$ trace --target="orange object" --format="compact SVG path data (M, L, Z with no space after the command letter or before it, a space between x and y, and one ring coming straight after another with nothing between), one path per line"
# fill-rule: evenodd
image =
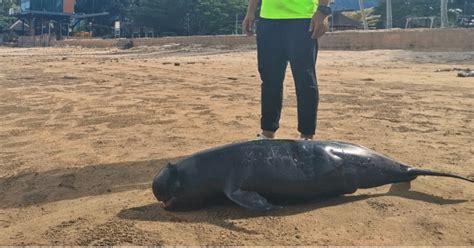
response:
M75 0L63 0L63 5L64 7L63 6L64 13L74 13Z

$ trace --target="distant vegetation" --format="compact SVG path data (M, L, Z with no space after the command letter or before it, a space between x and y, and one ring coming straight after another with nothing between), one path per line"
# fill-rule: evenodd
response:
M441 11L440 6L440 0L392 0L393 22L393 27L404 28L406 19L408 17L437 17L438 24L440 20L439 16ZM451 23L455 23L457 15L474 15L474 0L453 0L449 2L449 8L450 10L449 15ZM385 28L386 12L386 1L381 1L380 5L375 8L374 15L382 15L377 27L380 28Z
M8 16L8 12L11 7L15 6L13 2L14 1L0 1L0 31L6 28L10 25L16 19Z
M172 33L177 35L218 34L227 34L232 33L235 29L236 20L242 21L246 12L247 0L78 0L76 6L76 11L85 13L98 12L110 12L110 22L117 20L128 21L138 26L143 26L154 29L156 33Z
M188 35L229 34L234 32L237 23L241 22L245 14L248 0L77 0L75 12L82 13L110 12L110 16L104 18L99 22L106 27L111 26L115 20L121 20L135 25L152 29L158 34L170 33L178 35ZM393 0L393 21L394 27L404 27L406 18L414 16L421 17L433 16L440 17L440 0ZM474 0L453 0L449 3L451 23L455 20L457 15L474 14ZM372 14L382 16L377 24L377 28L385 28L385 0L365 0L367 7L377 6ZM0 31L11 24L15 19L8 17L8 10L14 1L0 1ZM341 9L358 10L358 0L336 0L335 10Z

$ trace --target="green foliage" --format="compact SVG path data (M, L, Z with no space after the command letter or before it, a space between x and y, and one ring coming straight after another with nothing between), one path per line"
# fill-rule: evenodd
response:
M437 17L439 23L441 9L440 8L440 0L392 0L393 27L404 28L407 17ZM378 28L384 28L386 19L386 1L381 1L381 4L375 8L374 14L378 14L382 16L379 24L378 22ZM465 6L466 0L455 0L453 1L449 1L448 9L456 9L458 8L462 10L467 8ZM455 17L454 13L449 13L451 21L454 21Z
M405 27L406 17L423 17L440 16L440 0L392 0L393 26L400 28ZM381 22L386 22L386 2L382 1L381 5L375 8L375 14L382 14ZM379 28L383 27L385 23L379 23Z
M191 4L189 0L142 0L131 10L131 18L136 25L149 27L161 32L165 32L182 33L183 27L184 19Z
M193 4L190 14L189 22L190 26L190 34L197 34L205 35L212 34L229 34L234 32L236 19L237 17L240 22L244 17L246 12L247 2L246 0L196 0Z
M3 30L12 24L15 20L16 19L9 16L8 17L8 12L10 8L14 7L15 5L13 1L2 1L0 4L0 31Z
M240 22L243 19L247 5L247 0L141 0L133 9L131 18L137 25L141 25L153 28L160 33L172 33L180 35L191 34L191 35L202 34L230 34L235 28L235 21L237 14Z
M4 28L8 28L12 23L12 22L14 19L0 14L0 31L6 29Z
M77 0L75 8L75 11L79 13L90 13L109 12L111 16L115 19L123 19L127 17L130 8L137 0Z

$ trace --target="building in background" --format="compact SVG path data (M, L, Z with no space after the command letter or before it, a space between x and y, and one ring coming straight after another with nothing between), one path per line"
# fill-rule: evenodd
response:
M73 14L74 10L75 0L20 0L20 8L21 12L37 11L41 12L62 13Z
M83 14L75 13L75 8L76 0L18 0L17 4L19 7L10 13L22 22L22 33L29 35L21 37L20 41L27 44L19 44L25 46L34 46L38 45L47 46L52 39L56 40L61 39L65 36L69 36L71 30L83 20L91 27L93 23L93 18L100 16L108 15L108 13L99 13Z
M35 46L39 44L47 47L52 39L62 39L62 37L68 34L69 29L69 25L74 14L74 10L75 0L18 0L18 6L20 7L13 11L12 15L18 18L22 24L22 34L29 34L28 38L24 35L21 38L22 43L29 43L21 45Z

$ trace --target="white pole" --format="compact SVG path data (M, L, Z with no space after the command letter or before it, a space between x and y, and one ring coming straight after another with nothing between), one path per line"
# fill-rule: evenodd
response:
M387 18L386 29L391 29L393 26L392 8L392 0L386 0L386 6L387 4L386 12Z
M448 27L448 0L441 0L441 28L445 28Z
M359 3L362 17L363 21L364 30L368 30L368 26L367 19L365 11L365 7L364 0L359 0Z
M235 35L238 35L239 33L238 31L239 27L238 29L239 25L239 15L237 12L235 22Z
M335 19L334 14L334 10L332 7L331 20L331 32L335 31L334 30L334 17ZM337 0L331 0L331 6L333 7L336 1Z

